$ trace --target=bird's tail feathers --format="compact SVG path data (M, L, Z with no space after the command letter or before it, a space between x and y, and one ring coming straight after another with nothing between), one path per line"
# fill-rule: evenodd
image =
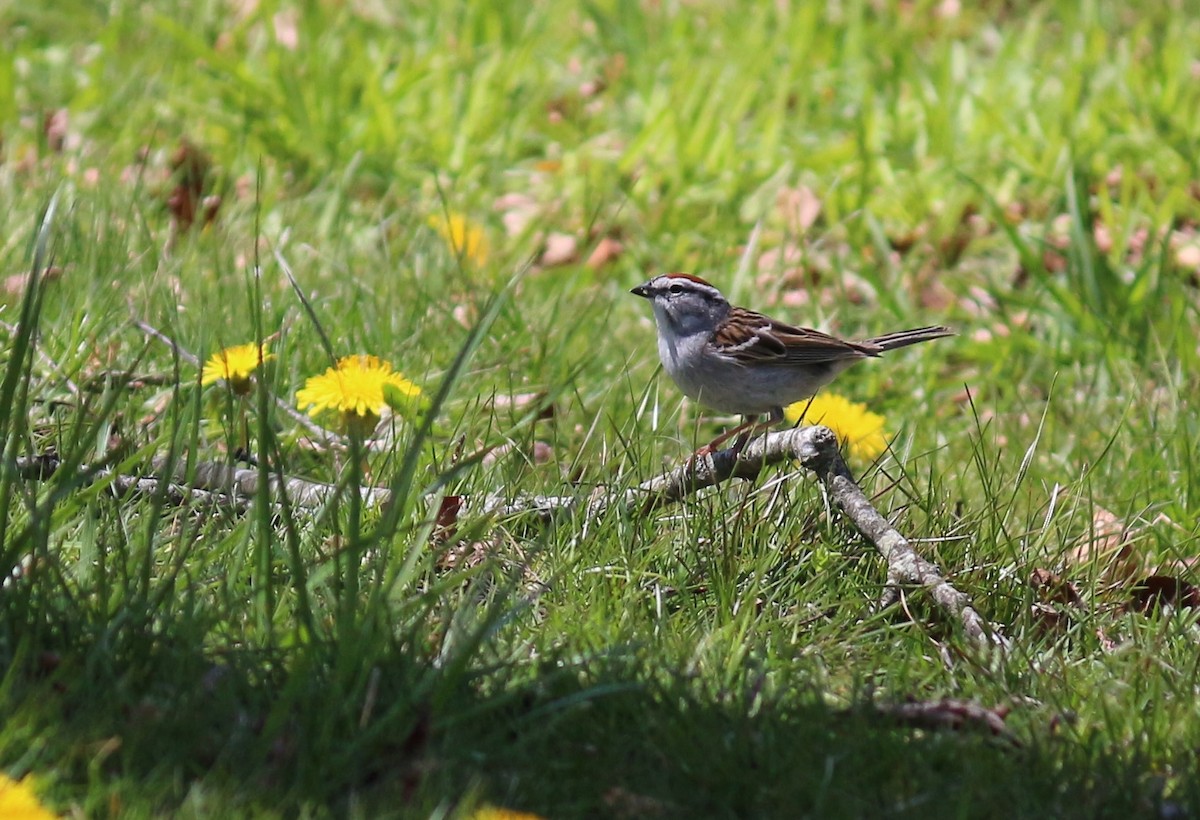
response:
M877 346L881 352L897 349L918 343L956 335L954 331L946 327L940 326L930 326L895 332L864 340L862 344L866 345Z

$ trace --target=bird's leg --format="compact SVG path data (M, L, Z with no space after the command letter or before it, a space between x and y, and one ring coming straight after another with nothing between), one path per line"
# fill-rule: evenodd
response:
M757 421L757 416L745 416L743 423L730 430L726 431L695 451L692 458L708 456L717 451L724 442L735 436L742 434L754 427ZM735 442L735 452L740 453L740 446Z
M764 422L758 424L756 417L750 417L750 421L743 425L744 431L735 442L732 449L736 458L740 457L742 450L757 433L765 432L783 420L784 416L782 408L773 408L770 412L768 419Z
M770 412L768 419L760 424L758 415L743 416L743 423L723 433L699 449L694 453L693 458L706 456L716 452L720 445L736 435L737 437L731 449L736 459L756 433L767 430L781 421L784 417L782 408L773 408Z

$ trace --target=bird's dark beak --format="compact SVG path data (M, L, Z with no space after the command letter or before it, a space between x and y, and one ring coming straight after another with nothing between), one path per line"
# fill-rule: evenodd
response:
M645 298L650 298L650 292L647 283L633 288L630 292L637 296Z

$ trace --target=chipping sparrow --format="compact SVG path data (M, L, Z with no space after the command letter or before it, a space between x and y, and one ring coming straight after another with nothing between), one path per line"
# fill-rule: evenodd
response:
M955 335L949 328L934 326L897 332L859 341L843 340L816 330L791 326L744 308L732 306L718 289L699 277L682 273L672 273L655 277L630 292L651 300L657 325L659 355L664 368L685 395L713 409L746 417L745 423L715 439L699 451L706 454L732 436L746 431L733 447L738 453L754 431L756 418L769 412L768 427L783 419L783 407L809 397L854 362L915 343Z

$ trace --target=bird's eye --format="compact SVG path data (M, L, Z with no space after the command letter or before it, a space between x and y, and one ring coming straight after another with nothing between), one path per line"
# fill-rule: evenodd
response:
M681 294L684 290L683 286L677 284L673 284L668 289L670 294L676 295Z

